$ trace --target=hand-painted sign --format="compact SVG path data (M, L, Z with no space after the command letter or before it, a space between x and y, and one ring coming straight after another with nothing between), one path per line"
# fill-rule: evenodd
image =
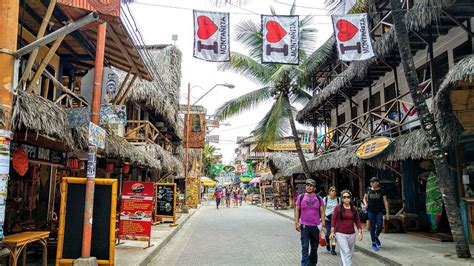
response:
M175 219L176 203L176 183L156 183L155 186L156 186L155 213L156 217L166 217Z
M189 117L186 113L185 117L184 138L185 141L189 141L189 148L203 148L205 143L205 122L204 124L205 119L204 114L190 114ZM189 132L189 138L186 136ZM189 123L189 128L188 126Z
M370 159L376 157L380 155L390 147L393 141L392 139L385 137L377 137L369 140L363 143L359 146L355 152L357 157L361 159Z
M115 97L118 92L119 88L119 80L118 76L111 68L105 67L103 70L102 82L101 89L102 87L101 96L101 104L106 104L111 102ZM95 68L89 70L87 74L82 78L81 85L81 94L88 103L92 103L92 99Z
M210 135L206 136L206 141L210 143L219 143L219 135Z
M262 63L299 64L299 16L271 16L263 15L261 16L263 42L262 49Z
M194 10L194 50L193 54L195 58L215 62L224 62L230 60L230 43L229 30L230 26L229 19L229 13L206 12Z
M106 131L100 127L91 122L89 124L89 130L88 143L102 149L106 148L105 147L105 143Z
M122 196L120 212L119 237L125 239L148 241L151 233L152 215L153 207L154 187L154 183L150 182L145 182L123 181Z
M337 42L337 47L339 54L339 58L344 61L362 61L371 58L375 56L372 46L367 15L366 13L361 14L332 15L332 17L335 35Z

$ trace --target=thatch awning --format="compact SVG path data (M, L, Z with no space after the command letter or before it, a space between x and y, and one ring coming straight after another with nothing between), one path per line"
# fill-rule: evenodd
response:
M111 158L115 158L119 159L128 160L132 162L143 166L147 166L151 168L161 169L161 165L159 160L155 159L151 154L144 152L128 142L124 138L117 135L110 129L106 129L105 150L99 149L99 153ZM72 129L73 133L76 140L77 140L77 144L82 150L86 150L88 145L88 126L83 126Z
M286 170L300 164L300 161L297 153L270 153L268 157L279 170L279 172L285 173ZM310 160L314 158L314 154L304 154L306 161Z
M167 173L171 173L176 172L177 174L181 174L184 172L182 163L174 156L159 145L155 144L149 144L145 145L136 147L143 152L144 151L156 160L159 160L161 163L161 170Z
M429 158L431 155L427 138L423 130L415 130L415 131L401 136L395 139L395 142L391 149L384 154L384 155L372 160L362 160L356 157L355 152L359 145L355 145L326 154L318 156L306 162L311 172L342 168L350 166L357 166L367 164L377 168L384 168L385 162L390 161L413 159L418 159ZM283 173L286 176L303 172L301 165L299 164L286 169Z
M395 31L393 27L386 33L373 45L376 57L363 61L356 61L351 63L349 67L322 90L318 92L302 110L298 112L296 119L301 123L307 122L307 116L311 114L316 109L333 95L337 94L340 90L347 86L351 86L351 82L364 79L366 77L370 67L386 57L390 56L397 49L397 43L395 37ZM442 9L454 4L455 0L440 0L433 3L429 1L423 1L417 4L404 15L407 22L408 31L418 31L428 26L434 21L439 21L442 14ZM436 3L442 3L442 5L436 5Z
M138 103L144 103L148 108L153 110L156 115L163 119L174 133L178 134L178 109L181 75L181 59L182 53L176 46L170 45L154 45L141 48L149 51L155 63L159 68L157 70L161 79L151 81L141 80L136 83L127 96L128 99Z
M434 106L433 111L443 144L447 146L451 143L455 143L463 131L463 127L459 122L453 111L452 105L449 92L454 88L457 82L463 81L474 82L474 55L469 55L454 65L447 74L436 95L433 102Z
M74 148L75 144L68 122L66 110L62 107L44 98L28 92L18 91L15 99L12 118L12 125L13 131L18 131L23 130L36 132L59 140L72 149Z

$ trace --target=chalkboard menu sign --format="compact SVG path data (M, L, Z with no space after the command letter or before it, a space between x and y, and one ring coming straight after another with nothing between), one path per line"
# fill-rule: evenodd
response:
M176 183L156 183L156 197L155 199L156 203L156 207L155 212L157 217L167 218L175 218L176 206Z
M72 264L74 260L81 257L84 207L86 178L74 178L68 177L63 179L61 186L61 194L64 195L61 199L59 233L56 261L56 265L63 264ZM101 264L114 264L115 221L116 211L117 179L102 179L96 178L95 183L91 248L91 256L96 257Z

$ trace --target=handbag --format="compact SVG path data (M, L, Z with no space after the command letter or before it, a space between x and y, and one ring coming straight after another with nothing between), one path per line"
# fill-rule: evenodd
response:
M319 244L321 247L325 247L327 244L327 243L324 235L321 231L319 239Z

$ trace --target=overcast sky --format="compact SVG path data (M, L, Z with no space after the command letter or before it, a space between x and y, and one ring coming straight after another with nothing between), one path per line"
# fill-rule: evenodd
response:
M270 5L274 7L278 14L289 15L291 0L254 0L244 7L240 7L229 5L218 8L213 6L211 0L137 0L138 3L130 4L131 9L137 24L147 44L172 44L172 35L177 33L178 37L176 44L183 54L182 62L181 103L186 103L187 97L187 86L189 82L192 87L191 104L215 84L220 83L228 83L236 85L233 90L223 87L217 87L199 102L211 115L224 102L261 87L261 85L250 81L239 75L229 72L218 71L219 63L206 62L193 58L193 18L192 9L211 11L229 12L231 25L230 35L231 39L230 50L246 54L246 50L234 39L235 35L233 31L235 25L244 20L251 19L259 23L261 14L270 14ZM225 126L212 130L209 135L220 135L220 144L212 144L219 148L223 156L223 161L227 163L233 160L235 156L236 140L238 136L248 136L272 105L269 101L258 108L226 121L231 126ZM322 4L325 1L303 0L297 0L296 14L302 16L310 14L315 15L314 26L318 31L315 49L321 45L332 33L331 20ZM300 124L298 128L306 128Z

